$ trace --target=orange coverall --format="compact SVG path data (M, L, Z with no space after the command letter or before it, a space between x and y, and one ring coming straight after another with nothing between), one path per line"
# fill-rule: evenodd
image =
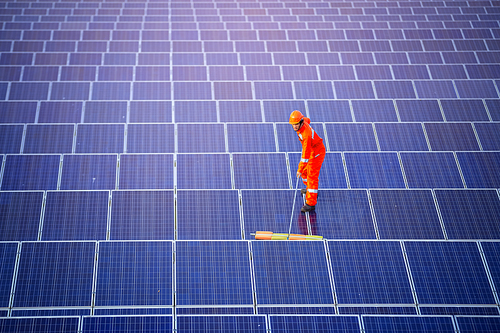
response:
M315 206L317 202L320 169L324 160L326 151L323 143L323 139L314 131L310 125L310 119L304 116L304 121L302 127L296 132L302 145L302 151L301 160L299 164L297 172L301 174L303 183L305 184L307 189L306 200L307 205L311 206Z

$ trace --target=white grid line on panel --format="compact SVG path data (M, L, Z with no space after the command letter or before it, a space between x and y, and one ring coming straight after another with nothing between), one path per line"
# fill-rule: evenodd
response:
M60 156L59 170L58 174L57 189L58 190L60 190L62 179L63 166L64 160L64 156L62 153Z
M93 273L92 286L91 305L91 309L90 310L92 316L94 313L95 306L96 302L97 282L97 277L99 258L99 243L97 240L95 245L94 262Z
M40 212L39 226L37 240L40 241L41 241L43 232L43 228L45 213L46 205L46 201L47 193L48 192L44 191L42 199L41 214Z
M171 301L172 305L172 311L173 319L176 324L176 307L177 309L176 298L177 293L176 272L176 244L175 240L171 243L172 250L172 297Z
M380 235L376 219L375 211L374 210L373 201L371 197L371 193L369 189L368 189L364 191L366 191L370 209L373 225L377 240L380 240Z
M248 252L250 268L251 283L252 289L252 294L253 306L254 314L258 314L258 304L256 288L255 273L255 269L253 257L253 251L252 242L248 240Z
M467 188L466 180L465 179L459 162L458 159L456 152L452 152L458 169L460 175L464 188Z
M474 123L471 122L471 125L476 139L478 144L481 151L483 151L482 143L481 142L479 136L475 127Z
M447 240L449 239L447 234L446 227L445 227L438 201L434 189L431 189L431 192L436 209L440 223L440 224L444 239Z
M486 259L483 248L480 241L477 241L477 244L478 248L483 264L490 286L492 292L497 306L500 304L500 300L499 297L498 292L494 283L493 279L491 275L491 272Z
M431 146L429 138L426 130L425 125L422 121L421 124L421 125L424 135L428 148L428 151L432 152L433 151Z
M24 149L26 137L27 129L27 124L24 124L23 127L23 131L21 143L20 148L20 152L18 153L22 154L24 153Z
M409 282L410 283L410 287L412 294L417 313L418 315L422 314L420 312L418 297L413 278L411 271L411 269L408 258L406 249L404 241L400 241L401 250L402 252L405 265Z
M112 192L114 191L109 191L108 207L107 220L107 221L106 240L110 240L111 227L112 203Z
M343 152L341 152L342 159L344 168L344 172L346 179L347 185L347 189L351 189L350 181L345 158L345 153Z
M375 123L372 123L372 127L376 143L377 149L377 151L381 151L379 140L377 134L376 128L375 127Z
M442 106L441 100L436 101L438 102L438 106L440 110L440 112L444 122L447 122L446 116L444 112L444 110Z
M20 259L22 246L22 242L19 242L17 248L16 259L13 273L11 289L9 301L9 308L7 317L11 317L12 313L12 309L14 305L15 291L17 282L17 278L19 269Z
M405 188L408 189L409 189L409 187L405 171L404 166L402 161L400 152L396 152L397 154L399 163L405 185Z
M330 256L331 256L329 248L328 243L327 241L323 241L323 243L325 251L325 256L327 264L328 274L330 281L330 286L332 294L333 299L333 303L335 310L335 314L337 315L339 314L337 292L335 286L335 281L333 273L333 269L331 263Z

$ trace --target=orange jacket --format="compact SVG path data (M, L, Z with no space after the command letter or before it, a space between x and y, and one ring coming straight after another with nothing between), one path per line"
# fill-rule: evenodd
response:
M312 159L325 152L325 148L323 143L323 139L314 131L310 125L310 119L304 116L304 122L301 128L296 132L302 145L302 154L300 164L299 162L298 172L302 173L310 159Z

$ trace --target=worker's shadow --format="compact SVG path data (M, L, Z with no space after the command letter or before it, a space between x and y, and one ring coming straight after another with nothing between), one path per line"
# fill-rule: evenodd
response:
M298 216L298 227L300 231L301 234L308 235L308 231L307 218L306 213L302 212L300 212ZM316 211L312 211L308 213L309 217L309 220L311 228L311 234L313 235L317 235L317 220Z

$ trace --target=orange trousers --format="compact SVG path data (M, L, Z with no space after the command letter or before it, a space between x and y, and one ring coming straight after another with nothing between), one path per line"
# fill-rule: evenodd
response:
M307 165L302 174L302 180L307 190L306 197L306 201L307 205L311 206L315 206L317 204L317 200L319 181L320 170L322 166L323 162L325 158L325 149L319 152L315 152L314 158L309 159Z

